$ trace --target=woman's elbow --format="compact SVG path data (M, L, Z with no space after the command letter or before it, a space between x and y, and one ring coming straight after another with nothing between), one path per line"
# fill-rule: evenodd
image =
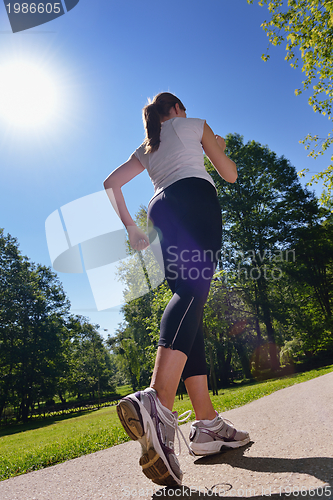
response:
M228 182L233 183L235 183L238 177L238 174L236 170L235 172L231 174L230 179L230 181L228 178Z
M114 183L112 178L112 174L110 174L104 181L103 183L104 187L105 191L106 190L110 189L114 187Z
M237 167L235 163L231 161L229 164L229 165L224 177L227 182L231 183L235 183L237 179L238 176Z

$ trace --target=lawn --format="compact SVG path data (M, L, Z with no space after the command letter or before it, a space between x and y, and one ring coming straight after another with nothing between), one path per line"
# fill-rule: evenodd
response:
M0 430L0 480L43 468L122 443L129 440L117 417L115 405L95 411L83 412L78 416L57 417L34 422L24 425L11 426ZM299 374L263 382L237 386L219 391L219 396L212 396L214 407L220 412L238 407L288 386L308 380L332 371L333 366L322 368ZM183 400L176 399L174 408L179 414L192 408L189 399L186 395ZM123 394L130 392L130 387L126 386Z

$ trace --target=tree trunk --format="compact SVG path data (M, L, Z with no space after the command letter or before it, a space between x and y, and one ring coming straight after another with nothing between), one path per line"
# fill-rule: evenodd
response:
M211 386L213 393L213 395L218 395L218 390L216 376L214 365L213 355L210 343L208 343L209 354L210 364L210 370L209 377Z
M63 396L61 391L58 391L58 394L62 404L66 404L66 400Z
M230 366L232 355L232 351L230 348L230 343L228 342L227 352L225 358L223 352L221 352L221 357L219 354L218 357L220 362L219 363L219 379L221 383L222 387L226 387L230 386Z
M275 334L272 323L270 309L267 294L266 284L262 278L258 282L258 288L260 299L260 304L263 314L263 318L266 328L269 345L270 363L271 369L274 371L278 370L280 366L280 362L278 356L278 351L276 347L275 340Z
M23 423L27 423L29 418L29 403L27 398L25 397L24 396L21 405L21 418L23 422Z
M245 349L244 346L243 342L241 338L238 338L234 340L234 345L237 352L239 356L241 362L242 368L244 375L247 379L251 379L252 378L250 366L250 361Z

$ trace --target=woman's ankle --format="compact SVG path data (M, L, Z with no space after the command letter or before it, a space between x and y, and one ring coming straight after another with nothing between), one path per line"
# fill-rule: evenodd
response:
M201 410L200 411L195 413L195 416L196 420L205 421L211 421L215 419L218 414L217 413L215 410L207 412L208 411Z
M153 384L149 387L152 387L156 392L158 401L159 401L162 406L170 411L172 411L174 400L174 398L168 394L164 394L164 392L162 391L158 391L156 387Z

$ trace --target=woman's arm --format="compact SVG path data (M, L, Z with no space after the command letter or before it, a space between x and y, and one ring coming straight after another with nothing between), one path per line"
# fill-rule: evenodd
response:
M205 153L221 177L228 182L233 183L237 180L237 168L235 163L225 155L224 151L225 147L225 142L223 138L219 136L214 134L211 128L205 122L204 126L204 130L202 138L202 145Z
M142 250L148 246L149 246L149 241L147 236L134 222L127 208L121 189L122 186L127 183L142 172L144 168L138 159L133 154L130 159L111 173L104 182L104 187L113 207L127 229L131 246L136 250Z

